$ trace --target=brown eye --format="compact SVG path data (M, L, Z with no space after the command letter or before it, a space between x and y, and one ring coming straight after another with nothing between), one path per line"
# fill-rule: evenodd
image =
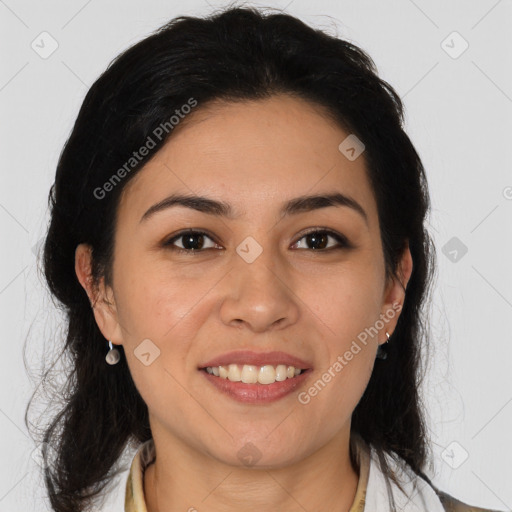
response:
M317 230L308 232L293 245L296 246L300 241L304 239L306 244L311 247L305 247L315 251L326 251L351 247L348 241L344 236L329 230ZM330 237L338 243L333 246L328 246Z
M199 231L188 230L188 231L179 233L164 243L163 245L179 252L186 252L190 253L195 252L202 252L206 249L214 248L216 244L210 236L203 232ZM213 246L205 247L205 244L207 239L213 243ZM175 242L181 239L181 247L175 245Z

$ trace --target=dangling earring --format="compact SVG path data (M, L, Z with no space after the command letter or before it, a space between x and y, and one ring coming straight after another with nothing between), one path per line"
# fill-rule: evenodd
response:
M120 358L120 354L117 348L113 348L112 343L113 342L109 341L109 348L110 348L107 354L106 355L105 359L108 364L113 365L119 362Z
M381 345L379 345L376 356L376 358L381 359L383 360L387 358L387 352L384 350L383 345L382 343ZM388 332L386 331L385 333L387 337L387 340L385 341L386 345L389 341L390 336Z

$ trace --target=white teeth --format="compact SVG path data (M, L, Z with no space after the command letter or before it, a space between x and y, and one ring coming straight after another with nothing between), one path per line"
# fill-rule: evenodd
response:
M265 365L260 367L253 365L246 365L230 364L227 366L207 367L206 370L209 374L235 382L242 382L248 384L253 384L257 383L265 385L286 380L288 378L292 378L300 374L304 370L290 366L280 364L275 367L271 365Z
M231 381L232 381L236 382L241 381L241 372L237 364L230 364L228 368L228 373L227 378Z
M258 382L258 369L256 366L250 365L244 365L241 374L241 381L245 383L249 383L253 384Z
M287 369L286 365L278 365L276 368L276 381L282 381L286 380L287 376Z
M258 382L261 384L270 384L275 382L276 378L276 371L274 367L270 365L266 365L262 367L261 366L258 376Z

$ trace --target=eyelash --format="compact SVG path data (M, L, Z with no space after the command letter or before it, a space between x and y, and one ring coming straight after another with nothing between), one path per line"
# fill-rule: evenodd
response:
M301 240L307 236L313 234L325 234L335 239L339 245L325 249L307 249L305 250L323 253L330 252L334 250L349 249L354 248L345 236L327 229L318 228L314 228L303 234L293 245L297 244ZM180 248L172 245L175 241L187 235L202 235L207 237L217 244L217 242L207 232L196 230L187 230L181 232L164 242L164 246L178 253L185 253L191 255L196 255L212 248L202 249L197 250Z

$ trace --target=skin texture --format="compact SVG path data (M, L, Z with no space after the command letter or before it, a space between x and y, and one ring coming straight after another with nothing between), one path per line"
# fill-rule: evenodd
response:
M370 379L378 346L392 334L399 316L398 312L306 406L298 402L296 392L270 404L247 405L234 401L211 385L197 368L200 363L231 350L251 349L257 352L281 350L310 361L313 371L299 391L305 391L346 351L361 332L402 302L413 265L409 249L404 252L398 278L386 282L376 203L366 173L364 155L350 162L337 147L349 135L327 118L319 107L284 94L264 100L198 107L172 135L169 141L125 188L119 208L115 244L113 287L91 287L89 247L83 244L76 249L76 274L93 302L96 321L107 341L123 345L133 379L148 408L157 457L146 473L144 483L148 511L203 510L228 512L232 510L348 510L354 499L359 474L349 460L350 418ZM143 222L139 220L148 208L175 192L203 195L231 204L238 218L220 218L180 206L161 211ZM300 195L336 192L351 196L366 210L368 223L351 208L333 206L281 218L278 212L283 202ZM204 239L203 252L179 254L163 243L185 228L209 231L213 237ZM328 229L346 236L353 248L318 249L303 235L314 227ZM142 364L133 351L146 338L160 349L160 355L148 366ZM235 250L250 235L264 250L250 265ZM256 466L245 467L236 453L250 441L262 454ZM330 236L324 243L333 248L338 242ZM180 237L173 244L182 248L186 241Z

